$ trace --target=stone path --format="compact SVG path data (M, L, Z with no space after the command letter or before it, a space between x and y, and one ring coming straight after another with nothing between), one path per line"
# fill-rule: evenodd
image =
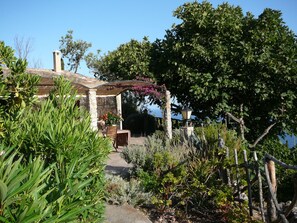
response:
M152 223L142 212L129 205L106 205L106 210L105 215L106 219L103 223ZM125 160L120 157L120 153L122 148L118 148L118 152L112 152L109 156L106 167L106 173L117 175L119 175L123 177L127 176L129 170L132 166L125 161ZM143 144L145 138L143 137L139 137L135 138L131 137L130 144Z

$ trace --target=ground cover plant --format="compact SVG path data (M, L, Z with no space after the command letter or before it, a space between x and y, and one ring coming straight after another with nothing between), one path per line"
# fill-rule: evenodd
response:
M149 137L144 146L125 148L121 156L129 163L134 165L133 176L140 180L145 189L152 193L151 203L153 204L154 216L158 215L159 220L163 222L181 222L185 220L196 222L250 222L247 209L246 203L239 204L234 200L232 188L228 186L224 182L225 167L229 165L228 160L225 159L225 149L219 146L219 142L221 138L230 150L235 149L239 151L243 149L243 144L234 131L227 130L225 126L220 124L213 124L206 127L196 129L196 137L189 139L183 138L179 131L174 133L172 140L166 139L165 135L158 133Z

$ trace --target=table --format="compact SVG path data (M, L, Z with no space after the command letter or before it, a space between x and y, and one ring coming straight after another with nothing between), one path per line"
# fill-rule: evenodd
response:
M127 146L129 143L131 137L131 133L130 130L117 130L117 146Z

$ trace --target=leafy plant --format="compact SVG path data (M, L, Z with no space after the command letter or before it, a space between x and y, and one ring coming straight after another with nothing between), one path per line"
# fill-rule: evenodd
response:
M222 220L223 216L240 216L240 219L248 219L247 214L239 211L234 202L232 187L228 186L225 182L224 172L226 167L230 164L226 156L226 147L230 152L230 159L234 159L232 151L236 150L240 151L243 146L240 139L237 138L235 131L227 130L225 125L212 123L204 127L194 129L196 134L188 139L183 138L182 134L178 131L174 132L172 140L166 139L164 135L158 133L148 138L143 146L135 147L135 146L124 149L122 155L127 162L131 162L135 168L133 173L138 177L146 190L152 193L152 203L163 213L175 209L178 218L187 215L201 215L201 212L208 212L212 215L216 216L217 220ZM226 204L231 205L227 215L224 208Z
M86 156L80 158L79 162L74 161L66 168L67 178L61 178L58 167L54 163L46 168L41 157L37 157L24 163L22 155L19 158L17 152L13 152L13 148L6 149L5 147L1 146L0 168L0 218L1 222L22 222L26 223L33 222L66 222L77 221L85 212L89 212L94 208L101 208L95 203L87 204L85 200L88 192L95 178L86 175L95 169L88 170L88 161ZM81 165L83 160L84 165ZM74 171L78 169L81 171Z
M129 204L133 206L139 206L150 203L150 199L151 195L150 193L144 191L144 189L141 185L141 183L137 180L132 178L129 182L124 180L124 179L119 176L109 175L107 175L106 177L107 185L106 183L107 202L112 204L121 205L128 203Z
M105 122L105 125L115 125L119 123L119 122L123 120L121 116L117 114L110 112L107 113L99 117L99 119Z
M11 47L5 46L4 42L0 41L0 107L0 137L5 137L7 134L9 138L9 133L14 131L18 127L14 126L11 130L12 125L7 126L6 123L12 121L17 120L25 107L29 107L33 105L36 100L34 96L37 90L36 86L39 81L39 77L26 73L26 68L27 64L26 60L18 59L14 56L14 52ZM6 73L4 76L3 69L5 69ZM3 122L5 118L7 122Z
M47 218L52 207L49 205L46 199L47 193L45 190L49 178L51 173L51 168L49 167L44 169L44 162L39 158L34 159L26 165L22 165L22 157L17 157L17 152L12 152L13 148L8 149L1 145L0 169L0 218L1 222L34 222Z
M23 163L29 162L31 157L36 157L40 156L44 161L45 167L52 166L53 172L50 177L47 189L52 192L47 197L48 201L55 204L51 212L53 216L53 222L58 222L59 218L66 219L69 213L75 215L76 220L99 222L102 217L104 208L104 164L108 154L112 147L110 141L104 138L99 137L96 132L90 128L90 118L87 112L75 106L76 96L72 89L71 84L61 77L55 80L55 87L48 99L43 101L33 109L25 109L17 122L10 122L11 125L18 126L14 132L10 132L10 137L2 141L8 145L13 145L23 157Z

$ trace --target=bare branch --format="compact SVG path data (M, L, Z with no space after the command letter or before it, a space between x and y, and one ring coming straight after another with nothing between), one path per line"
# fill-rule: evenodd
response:
M226 112L226 115L230 117L232 119L238 123L240 123L240 119L237 118L230 113L228 112Z
M249 144L250 149L251 148L254 148L259 142L260 141L268 134L271 129L276 123L271 124L268 128L265 129L262 135L257 138L253 144Z
M281 161L276 159L276 158L271 155L267 154L265 154L265 158L273 161L284 168L287 169L297 170L297 166L295 165L289 165Z
M232 119L238 123L239 123L240 127L241 136L242 140L245 140L244 131L246 128L245 124L244 126L244 122L243 118L239 118L239 119L235 117L235 116L228 112L226 112L227 117L228 116Z
M28 55L32 52L33 47L32 46L32 40L33 39L29 38L25 40L24 37L15 36L14 41L15 48L17 56L18 57L22 59L28 59Z

